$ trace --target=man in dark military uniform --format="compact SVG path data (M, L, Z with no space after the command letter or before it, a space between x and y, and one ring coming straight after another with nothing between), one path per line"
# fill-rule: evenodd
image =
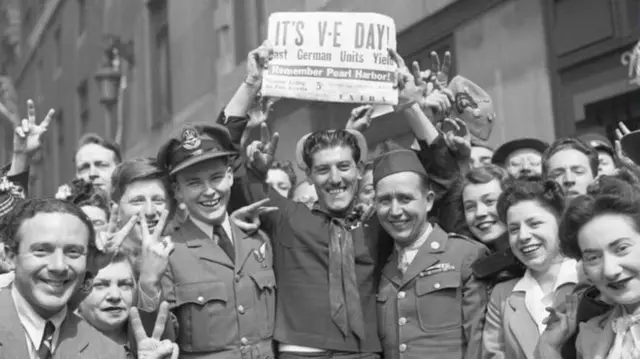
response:
M434 194L429 188L427 174L414 151L406 150L396 150L383 155L375 162L373 175L376 192L376 214L382 226L394 240L395 250L384 267L377 298L379 331L383 346L385 359L404 358L480 358L482 350L482 334L487 298L487 290L484 284L473 276L471 266L476 260L487 255L488 249L480 243L455 234L448 234L439 227L426 221L433 204Z
M275 280L272 268L272 253L267 236L263 232L245 233L229 220L227 209L233 178L230 159L235 155L228 130L220 125L187 125L176 137L169 140L158 152L158 161L170 174L177 200L186 208L189 217L171 235L176 250L170 256L167 270L154 281L140 281L140 306L147 311L152 310L163 300L168 301L177 324L177 342L180 347L181 358L273 358L271 340L273 332L275 297Z

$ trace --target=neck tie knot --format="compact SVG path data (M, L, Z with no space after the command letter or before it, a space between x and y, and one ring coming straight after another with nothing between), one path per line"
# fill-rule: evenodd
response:
M217 243L220 248L225 252L232 262L234 262L235 256L235 252L233 244L224 229L221 225L215 225L214 228L214 235L217 239Z
M43 335L38 351L38 355L39 359L50 359L52 356L52 347L53 337L55 330L55 326L51 321L47 321L44 330Z

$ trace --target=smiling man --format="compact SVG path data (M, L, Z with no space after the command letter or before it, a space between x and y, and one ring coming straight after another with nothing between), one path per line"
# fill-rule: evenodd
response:
M256 359L273 357L272 342L275 300L275 281L268 238L262 232L245 233L230 221L227 209L234 180L231 162L235 154L229 132L222 125L186 125L158 151L158 161L170 176L177 201L184 205L189 216L170 234L176 250L169 257L168 268L155 279L140 275L140 306L146 311L156 310L161 300L167 300L177 323L176 329L181 358L240 358L249 353Z
M482 334L487 298L487 288L472 275L471 264L488 254L488 250L480 243L455 234L447 234L438 226L428 222L427 217L433 205L434 194L429 187L428 176L414 151L398 150L382 155L374 165L373 179L376 190L376 214L382 226L394 240L395 250L383 270L377 299L378 309L378 325L381 335L385 358L480 358L482 351Z
M85 275L96 249L94 244L95 234L91 221L81 210L69 202L53 199L34 199L20 202L7 218L6 239L6 248L15 265L15 278L13 284L0 292L0 347L0 358L126 358L124 348L106 338L90 325L74 314L67 306L72 296L85 280Z

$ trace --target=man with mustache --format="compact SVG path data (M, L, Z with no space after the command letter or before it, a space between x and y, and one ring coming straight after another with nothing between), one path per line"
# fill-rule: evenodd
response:
M509 174L515 178L519 178L539 176L542 174L542 154L549 146L545 143L537 139L529 138L520 138L505 143L498 148L493 155L491 162L506 169Z
M587 188L598 175L599 162L598 153L595 149L578 139L574 138L564 138L554 141L544 153L542 157L542 175L544 179L552 180L558 183L562 188L568 200L582 194L586 194Z
M411 150L396 150L383 155L375 162L373 175L376 192L375 204L377 217L385 231L394 239L395 250L383 269L377 299L379 329L386 358L480 358L482 350L482 333L487 302L487 287L472 274L472 263L488 254L488 249L480 243L456 234L444 232L438 225L429 223L427 217L433 205L434 194L430 189L427 174L417 155Z

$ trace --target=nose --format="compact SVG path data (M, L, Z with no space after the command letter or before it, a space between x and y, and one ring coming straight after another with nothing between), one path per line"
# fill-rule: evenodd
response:
M618 279L621 275L622 269L619 265L615 257L605 254L603 260L603 274L604 278L608 281L614 281Z
M91 165L89 169L89 177L92 178L97 178L99 176L98 171L96 167L97 166Z
M339 172L337 168L332 168L331 171L329 181L330 179L330 183L335 184L336 184L340 183L341 179Z
M215 188L212 182L208 182L208 180L205 185L206 186L205 188L204 195L209 196L213 196L215 193Z
M402 213L401 207L398 202L399 201L393 200L391 203L389 211L389 215L393 217L399 217Z
M480 203L477 204L476 211L476 217L483 217L487 216L488 212L487 207L485 204L480 202Z
M528 226L523 225L519 228L518 235L518 240L525 243L529 241L531 237L531 234L529 228L526 227Z
M571 185L575 184L575 175L570 171L566 171L563 177L563 183L565 186L566 187L573 186Z
M117 286L113 285L111 286L110 286L106 294L106 300L111 303L119 303L122 299L120 290Z
M53 272L57 274L61 274L65 273L68 269L68 265L67 265L65 256L62 250L56 250L50 257L47 269L51 272Z

